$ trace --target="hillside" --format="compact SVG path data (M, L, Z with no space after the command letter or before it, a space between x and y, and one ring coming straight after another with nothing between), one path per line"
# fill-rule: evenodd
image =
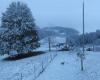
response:
M78 35L79 33L77 30L70 28L57 26L55 27L48 27L42 28L38 30L40 39L45 37L50 36L63 37L69 36Z

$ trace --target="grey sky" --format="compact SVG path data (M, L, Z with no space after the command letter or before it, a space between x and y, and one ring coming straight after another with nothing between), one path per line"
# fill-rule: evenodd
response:
M24 2L30 7L34 17L35 17L37 25L40 27L56 26L71 27L76 29L80 31L81 33L82 29L82 0L18 0ZM85 30L86 32L95 31L96 29L100 29L100 0L85 0ZM0 0L0 15L1 17L1 13L5 11L9 4L13 1L19 1L17 0Z

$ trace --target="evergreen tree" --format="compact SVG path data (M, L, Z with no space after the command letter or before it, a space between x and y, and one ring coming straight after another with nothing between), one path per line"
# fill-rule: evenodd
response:
M1 28L2 28L6 29L0 34L1 35L0 38L1 45L0 46L0 53L3 54L7 54L12 55L26 53L30 51L34 51L32 50L35 49L39 47L38 39L38 35L37 32L36 27L33 16L32 15L31 11L27 6L26 4L19 2L12 2L9 6L5 12L4 14L3 12L1 23Z

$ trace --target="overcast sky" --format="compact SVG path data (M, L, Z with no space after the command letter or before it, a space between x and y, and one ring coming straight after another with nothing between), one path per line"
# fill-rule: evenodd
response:
M36 24L40 27L57 26L67 27L71 27L76 29L80 31L81 33L82 29L82 0L18 0L25 3L30 7L30 8L36 20ZM85 0L85 32L89 32L97 30L95 29L100 29L100 0ZM1 17L1 13L5 11L9 4L13 1L19 1L17 0L0 0L0 15Z

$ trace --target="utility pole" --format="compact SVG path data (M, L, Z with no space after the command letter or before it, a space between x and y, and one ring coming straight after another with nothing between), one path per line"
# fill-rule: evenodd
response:
M85 29L84 25L85 27L84 22L84 0L83 1L83 54L85 50L84 42L86 41L84 41L85 35L84 37Z
M84 70L84 66L83 61L85 49L84 43L85 41L84 42L85 36L84 35L85 31L84 22L84 0L83 0L83 4L82 2L83 8L83 51L81 55L81 70L83 71Z

